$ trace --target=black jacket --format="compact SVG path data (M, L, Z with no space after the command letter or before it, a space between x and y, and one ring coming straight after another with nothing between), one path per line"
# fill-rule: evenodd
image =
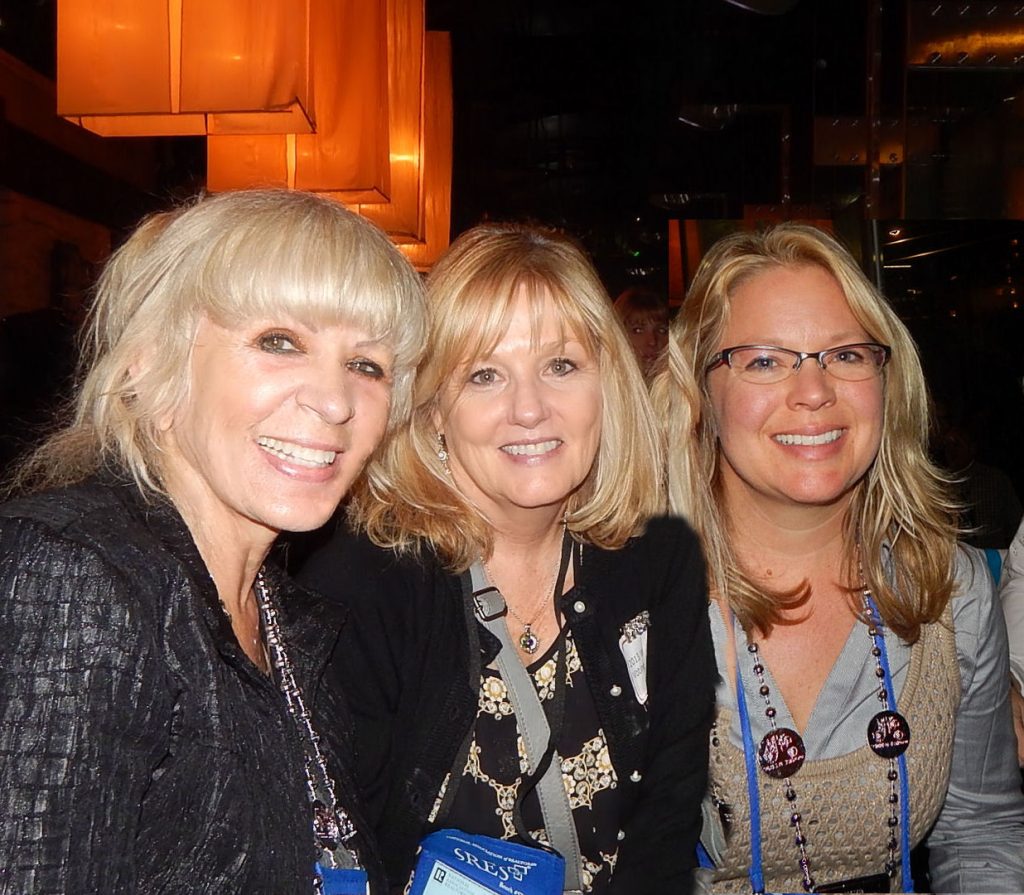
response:
M310 813L299 741L279 690L245 658L219 605L215 587L180 516L167 501L144 502L133 485L94 481L75 488L44 493L0 507L0 893L246 893L311 893L313 857ZM297 677L310 705L340 624L340 610L271 572L280 596L280 619ZM327 692L317 703L317 721L341 735L347 726ZM332 754L332 768L343 804L352 802L350 778ZM364 855L378 868L368 844L360 842Z
M561 608L571 630L609 747L622 795L622 841L610 890L631 895L687 891L700 829L700 804L706 785L708 741L716 673L709 631L703 561L695 535L680 519L652 520L646 533L616 552L584 547L581 574ZM418 842L428 830L427 816L476 714L478 685L470 685L467 629L459 578L444 571L434 559L398 558L358 537L340 533L306 563L299 579L349 604L351 613L329 670L349 698L354 716L359 787L378 838L392 890L401 888L413 866ZM618 641L622 626L645 609L650 612L647 677L650 696L646 708L636 701ZM487 665L497 653L498 641L480 626L481 662Z

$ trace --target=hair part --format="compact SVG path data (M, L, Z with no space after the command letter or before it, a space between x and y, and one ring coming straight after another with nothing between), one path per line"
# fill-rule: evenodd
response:
M429 544L452 571L461 571L492 550L492 525L457 487L438 460L437 419L443 397L456 389L466 365L491 353L506 331L521 297L529 304L534 338L538 339L546 314L554 311L564 338L578 339L596 360L600 373L603 402L600 446L589 476L568 500L566 526L578 540L612 549L620 547L641 529L644 519L663 508L660 480L661 460L657 430L644 384L623 331L597 273L580 248L562 233L522 224L488 224L475 227L459 237L435 266L426 286L431 325L425 359L419 370L412 421L386 447L383 464L356 491L350 509L351 519L379 545L412 551Z
M681 310L672 325L666 357L652 387L654 406L663 424L663 440L668 450L668 494L671 511L687 516L703 539L712 590L726 600L745 628L766 634L783 621L781 612L807 598L807 586L783 593L767 590L741 569L723 509L718 439L705 370L720 345L728 319L730 297L737 287L771 268L816 266L835 277L855 318L871 338L892 347L892 359L884 371L882 435L879 451L863 479L856 485L844 523L847 567L851 592L859 586L858 567L886 623L906 642L916 641L921 625L939 620L953 592L957 508L950 493L948 478L930 461L927 451L929 400L917 349L910 333L843 246L826 233L808 225L785 223L761 232L739 232L717 241L704 258Z
M420 282L413 269L377 227L332 200L297 191L251 190L201 197L182 207L147 218L109 260L99 279L84 333L79 366L79 385L69 411L73 421L46 441L17 472L13 487L20 490L72 484L103 468L131 476L143 493L162 493L160 423L180 407L189 392L191 349L202 317L228 327L248 321L287 315L311 327L340 324L355 326L389 345L394 355L388 429L396 429L411 412L413 375L422 347L426 327Z

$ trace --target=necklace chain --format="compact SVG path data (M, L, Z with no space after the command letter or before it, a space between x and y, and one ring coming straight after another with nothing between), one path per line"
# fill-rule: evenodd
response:
M329 867L338 867L334 852L344 844L358 864L358 857L353 847L347 844L356 834L356 827L336 799L334 782L329 773L310 715L295 677L294 670L286 651L275 605L261 569L256 578L255 589L265 632L269 656L277 675L280 690L284 696L288 711L296 724L303 746L307 792L313 812L313 826L314 840L322 863Z
M867 632L872 642L871 654L875 661L875 674L878 681L877 697L883 709L873 718L868 728L868 742L874 752L889 761L887 780L889 784L888 801L890 812L887 822L887 843L888 859L885 866L886 875L892 880L900 866L897 833L899 825L899 774L897 760L909 741L909 728L902 716L890 709L889 696L885 680L886 673L882 663L884 640L881 621L876 615L869 590L862 586L862 598L867 624ZM815 891L816 884L806 847L807 841L802 826L803 818L796 806L797 795L790 778L803 764L806 754L805 747L799 734L787 728L779 728L776 723L777 710L772 704L758 645L752 641L747 648L753 659L752 669L758 681L758 691L765 703L764 713L772 730L762 739L759 758L762 769L767 775L782 779L784 797L791 807L790 822L798 852L803 889L807 892Z
M544 588L540 591L540 596L529 613L529 618L525 619L517 613L508 600L505 601L508 613L523 627L517 642L522 650L530 655L536 653L541 644L540 638L532 628L534 623L542 612L546 603L546 597L553 594L561 566L561 546L559 548L554 569ZM496 579L487 561L483 560L482 564L492 585L496 585Z

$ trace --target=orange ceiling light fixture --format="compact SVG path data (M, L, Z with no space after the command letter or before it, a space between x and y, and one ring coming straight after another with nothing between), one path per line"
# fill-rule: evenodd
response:
M103 136L137 136L274 133L309 133L315 128L310 39L310 0L57 0L57 114Z
M216 191L258 186L280 186L335 194L348 204L388 202L391 190L389 118L388 27L388 0L309 0L315 95L316 134L223 136L210 133L207 149L207 187Z
M424 130L422 195L425 233L423 239L413 242L400 242L398 246L419 271L429 271L450 243L453 142L453 108L450 34L446 32L426 32L424 78Z
M424 203L421 199L424 174L423 156L425 135L424 106L425 0L388 0L388 65L390 194L388 202L358 204L358 211L386 231L396 243L419 242L425 239Z

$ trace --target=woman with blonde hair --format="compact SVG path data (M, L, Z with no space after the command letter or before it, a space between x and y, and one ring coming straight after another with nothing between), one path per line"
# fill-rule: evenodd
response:
M892 885L911 892L910 849L928 839L932 892L1021 891L1024 887L1024 813L1008 706L1006 636L983 557L958 545L955 515L945 479L926 457L928 404L922 371L911 335L836 240L809 225L785 224L761 233L737 233L715 244L702 262L670 337L667 363L655 382L655 405L666 425L671 509L688 516L703 539L709 570L711 623L720 673L711 746L709 800L705 818L703 884L712 891L890 891Z
M343 680L364 680L353 697L359 775L393 889L400 892L411 876L420 839L440 826L528 844L552 843L567 861L558 891L650 893L686 890L692 865L705 777L713 683L701 554L689 528L679 520L646 520L662 506L657 432L639 369L596 272L576 245L558 233L520 225L482 225L460 236L431 274L427 291L432 323L410 426L389 443L382 466L371 472L352 503L351 517L369 538L340 533L303 571L304 579L328 593L360 580L360 594L332 669ZM572 822L556 823L540 795L551 773ZM531 749L528 701L541 701L548 723L538 751ZM532 692L515 694L519 676ZM500 590L495 609L480 608Z
M418 277L381 231L332 201L297 192L253 191L209 197L144 222L114 255L100 279L88 329L72 420L28 461L16 483L22 495L0 509L0 893L361 893L380 884L380 868L343 752L322 746L316 731L342 726L337 693L319 683L341 622L337 609L294 584L266 558L278 533L321 527L374 455L386 430L404 423L426 322Z

